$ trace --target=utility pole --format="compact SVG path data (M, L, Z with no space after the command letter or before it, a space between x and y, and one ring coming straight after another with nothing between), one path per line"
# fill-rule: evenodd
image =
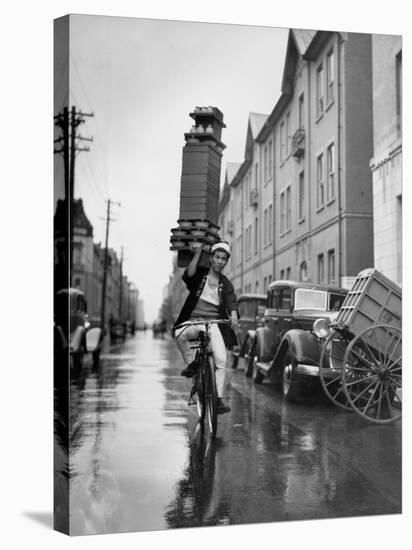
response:
M103 275L102 291L101 304L101 321L100 325L103 333L104 333L105 323L106 289L107 285L108 255L108 248L109 228L110 222L114 220L110 216L111 205L116 204L120 206L120 203L115 203L108 198L107 204L106 223L105 248L104 258Z
M118 313L119 321L123 320L122 319L122 310L123 290L123 251L124 249L122 245L121 250L120 271L120 279L119 300L119 304Z
M68 214L68 236L69 246L67 246L69 257L69 284L72 285L73 244L74 226L74 211L73 207L74 199L74 188L75 160L76 152L89 151L89 147L85 147L81 148L76 145L76 140L93 141L93 138L85 138L76 134L77 127L85 122L84 117L93 117L94 113L84 113L76 111L76 107L72 106L70 116L68 107L64 107L63 112L54 117L56 123L62 130L62 137L56 140L55 143L63 141L63 147L54 153L63 153L64 165L65 196L66 206L66 210Z

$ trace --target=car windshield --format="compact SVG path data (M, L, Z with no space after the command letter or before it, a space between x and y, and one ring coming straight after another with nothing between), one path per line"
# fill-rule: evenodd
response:
M295 292L295 305L294 309L297 310L309 309L310 310L319 310L326 311L327 307L327 292L323 291L308 289L297 289Z
M345 298L345 295L332 293L330 294L329 303L329 310L334 311L339 311L342 305Z
M254 318L256 315L257 305L255 301L253 300L250 300L246 301L240 301L239 304L239 316L243 318L245 317L248 318Z

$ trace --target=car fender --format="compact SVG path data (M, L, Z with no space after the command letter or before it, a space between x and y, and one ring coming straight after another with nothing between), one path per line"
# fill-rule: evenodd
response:
M259 349L259 359L264 361L271 357L271 332L268 327L258 327L255 332L256 332L254 342L255 340L255 344Z
M297 329L292 329L287 332L284 335L273 359L272 369L278 369L282 364L284 355L288 349L295 360L300 363L318 366L321 352L321 348L316 335L308 331Z
M92 327L94 328L89 329L86 334L86 345L87 349L89 352L93 352L97 350L100 346L101 340L101 335L102 333L101 328L97 327Z
M86 331L84 327L82 326L77 326L75 330L72 333L70 337L70 349L71 353L77 353L81 351L82 346L86 347L85 346L85 340L84 336ZM87 351L87 347L86 349L83 351Z

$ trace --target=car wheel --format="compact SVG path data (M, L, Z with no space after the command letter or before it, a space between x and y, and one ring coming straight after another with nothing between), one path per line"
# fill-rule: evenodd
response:
M255 348L255 352L253 353L252 360L253 376L253 380L255 384L260 384L262 383L264 378L264 374L258 369L257 365L257 361L259 361L260 357L259 341L258 343L257 341Z
M255 384L260 384L262 383L264 378L264 374L259 370L256 364L258 360L258 356L255 356L253 360L253 380Z
M284 356L282 374L282 393L285 400L290 401L294 401L297 399L299 392L299 383L297 375L297 361L294 359L289 350L288 350Z
M231 354L231 367L232 369L236 369L238 365L239 358L240 357L232 352L230 352Z
M98 350L93 351L92 355L93 365L94 367L98 367L100 362L100 349Z
M75 369L79 369L82 367L83 363L83 352L82 350L78 352L72 354L73 366Z
M245 367L244 372L245 372L245 376L249 378L252 377L253 373L253 361L255 354L255 350L256 348L252 341L251 342L250 338L246 345L246 349L244 357L244 363Z

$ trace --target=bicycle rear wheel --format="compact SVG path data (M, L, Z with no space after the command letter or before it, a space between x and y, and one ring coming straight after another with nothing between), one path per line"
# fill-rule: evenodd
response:
M208 364L205 370L206 394L206 404L208 419L209 426L211 433L212 437L215 437L217 432L217 424L218 420L217 409L217 393L215 373L215 366L213 356L209 354L208 359Z

